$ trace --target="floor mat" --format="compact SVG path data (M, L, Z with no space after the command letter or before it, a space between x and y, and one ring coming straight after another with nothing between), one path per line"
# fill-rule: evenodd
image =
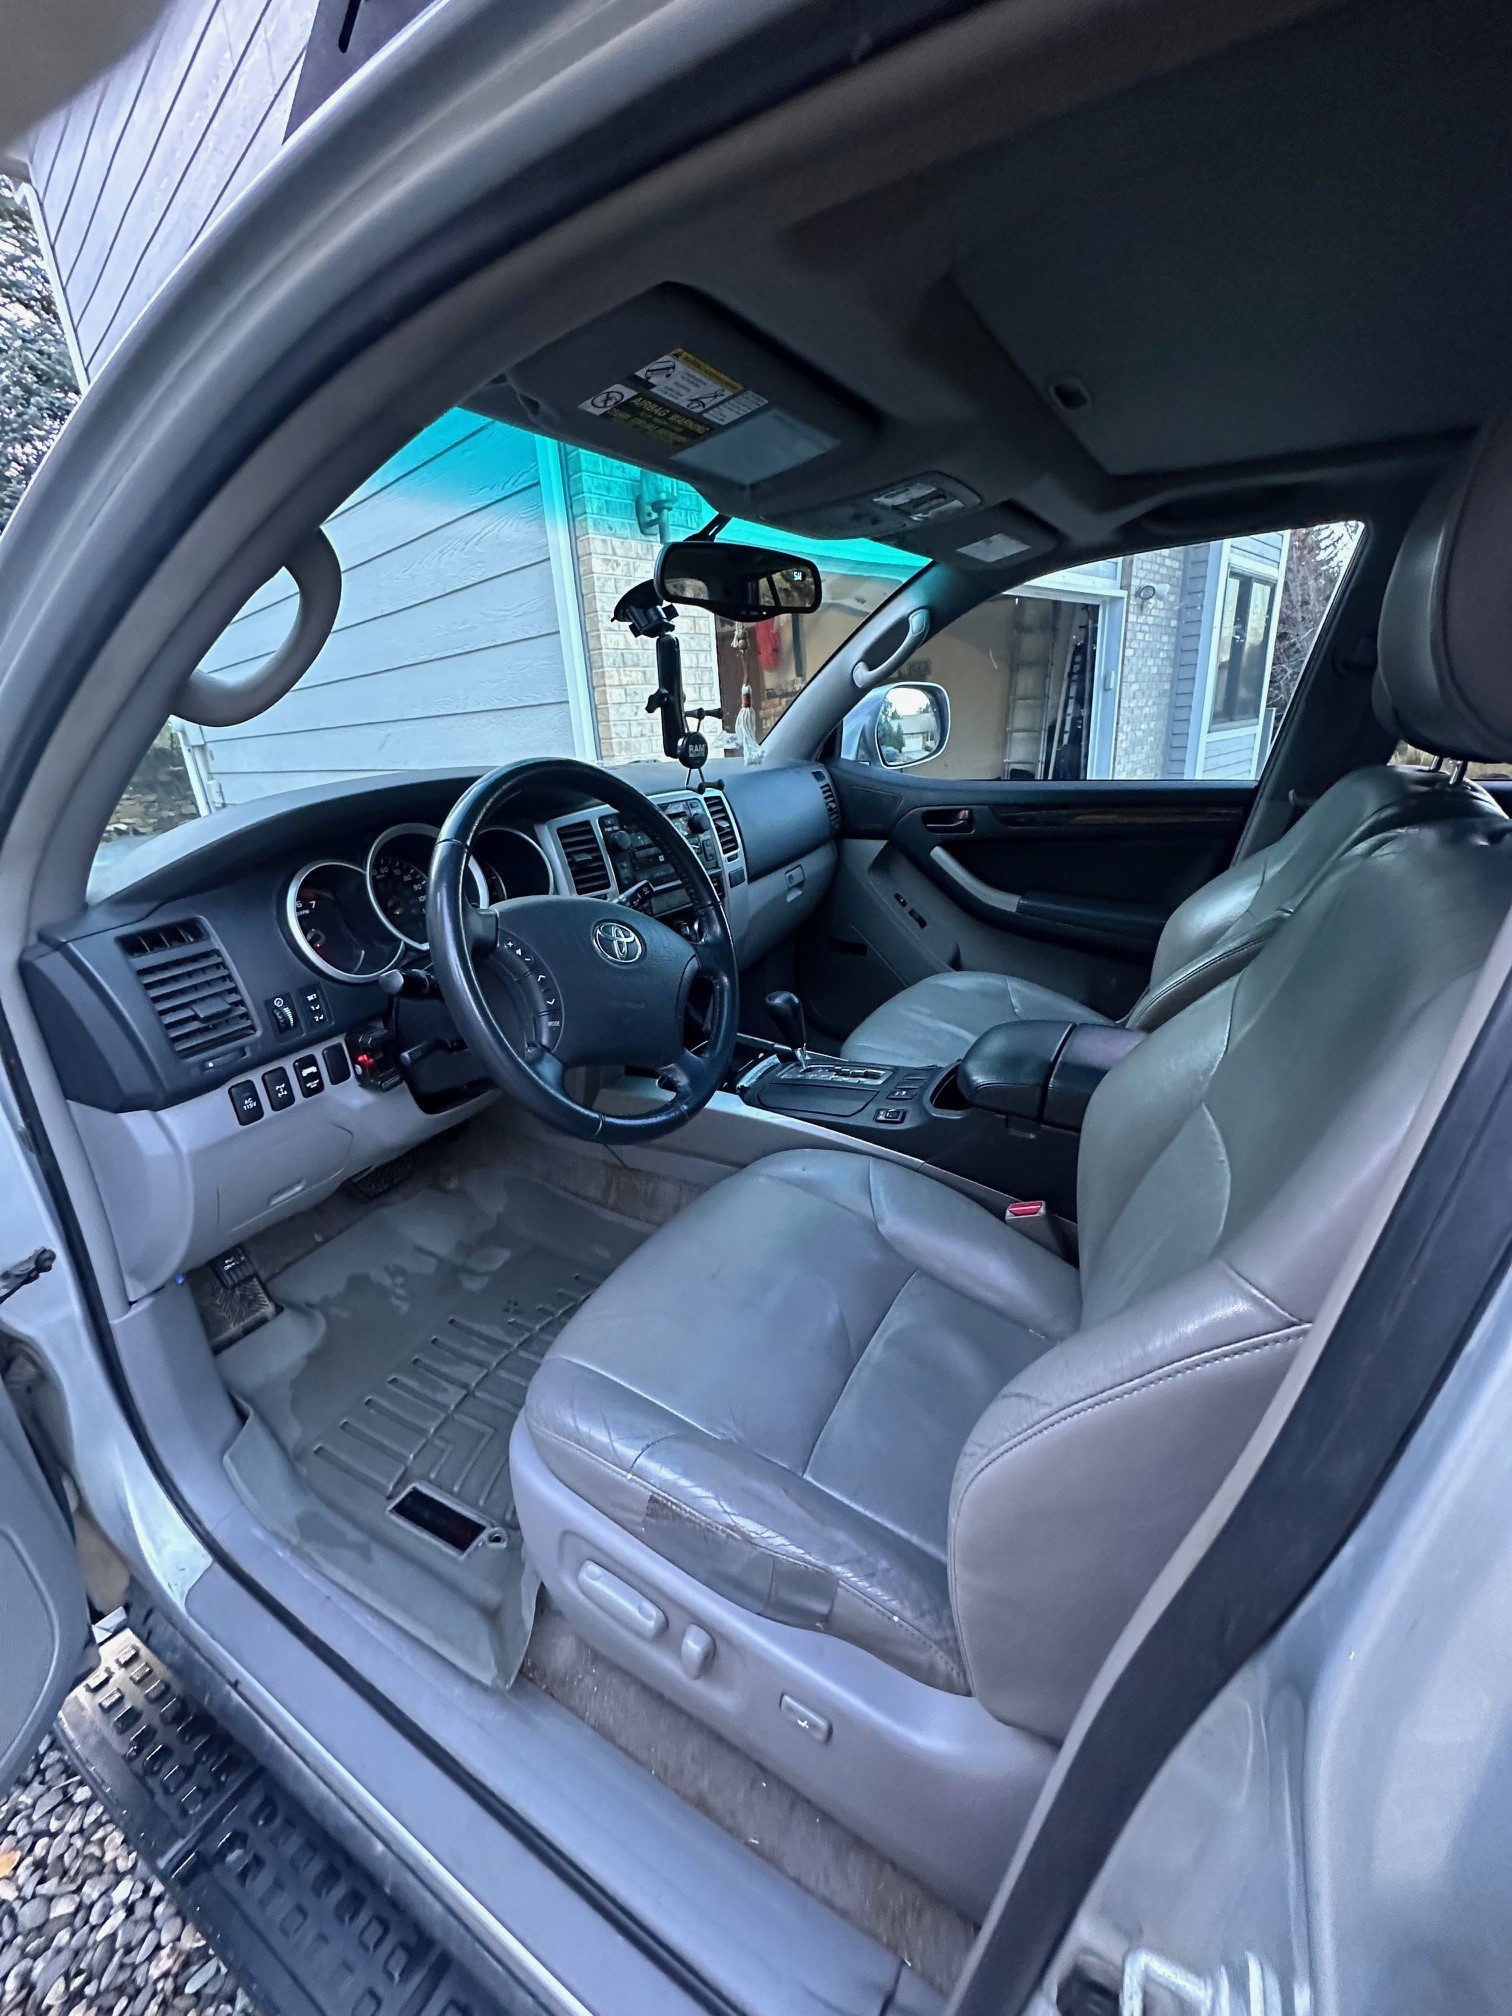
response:
M509 1684L529 1634L528 1598L508 1470L508 1439L535 1367L572 1314L650 1229L505 1169L491 1168L450 1175L374 1208L267 1282L279 1315L216 1359L227 1386L249 1416L226 1461L237 1486L269 1524L328 1573L484 1681Z

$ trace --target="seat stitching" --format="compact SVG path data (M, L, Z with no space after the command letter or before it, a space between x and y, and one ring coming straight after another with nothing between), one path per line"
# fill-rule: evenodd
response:
M529 1430L578 1456L583 1456L618 1480L638 1482L648 1495L716 1535L727 1538L734 1534L770 1562L795 1561L833 1575L838 1583L843 1579L847 1592L879 1616L927 1648L963 1681L968 1677L949 1652L922 1629L889 1608L835 1568L796 1546L787 1555L767 1547L737 1526L725 1526L615 1464L555 1430L532 1422Z
M1109 1392L1055 1412L1018 1435L982 1460L955 1492L949 1520L947 1571L951 1605L967 1679L974 1697L978 1693L965 1636L960 1629L960 1608L957 1596L955 1562L960 1507L968 1492L1001 1460L1041 1436L1110 1404L1151 1391L1156 1387L1195 1372L1217 1369L1243 1356L1263 1352L1295 1340L1311 1326L1300 1323L1285 1331L1219 1348L1215 1352L1128 1383Z

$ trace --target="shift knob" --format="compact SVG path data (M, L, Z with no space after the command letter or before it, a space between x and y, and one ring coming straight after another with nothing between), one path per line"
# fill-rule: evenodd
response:
M806 1021L802 1003L796 994L787 990L778 990L765 995L765 1007L782 1040L803 1060L806 1054Z

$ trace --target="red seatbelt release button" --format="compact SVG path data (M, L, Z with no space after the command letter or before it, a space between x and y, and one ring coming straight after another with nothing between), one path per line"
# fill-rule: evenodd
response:
M1008 1220L1037 1218L1046 1215L1047 1207L1044 1200L1017 1200L1009 1204L1005 1215Z

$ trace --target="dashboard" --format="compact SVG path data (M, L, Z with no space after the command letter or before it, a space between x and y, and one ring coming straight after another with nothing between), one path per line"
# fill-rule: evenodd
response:
M21 961L29 998L74 1115L116 1236L128 1293L143 1294L463 1118L496 1092L480 1073L430 981L425 912L435 833L472 776L409 774L293 793L218 813L142 844L80 915L45 928ZM703 794L690 789L679 766L640 763L627 772L677 826L717 887L743 969L788 936L821 900L837 859L839 811L827 772L809 765L714 769ZM623 902L691 934L687 893L652 840L605 804L520 801L505 824L479 834L470 868L471 898L481 907L552 893Z

